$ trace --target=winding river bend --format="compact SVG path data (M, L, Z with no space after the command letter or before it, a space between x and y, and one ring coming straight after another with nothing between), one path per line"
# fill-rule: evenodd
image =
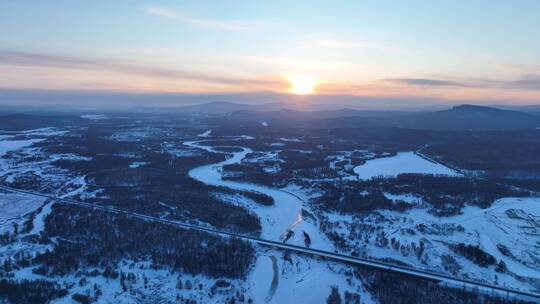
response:
M309 235L311 243L311 247L321 249L331 249L328 241L322 235L318 227L316 222L302 219L302 208L306 208L303 201L298 197L286 191L250 183L225 180L222 179L223 173L223 166L240 163L252 150L246 147L236 146L213 146L204 144L215 139L205 139L203 140L184 142L184 145L192 148L199 149L214 153L219 153L228 155L227 159L221 162L206 165L195 168L189 171L189 176L208 185L225 187L234 190L250 191L263 193L274 198L274 204L270 206L259 205L247 200L242 200L241 203L244 207L253 211L259 216L262 230L261 233L261 238L277 241L283 241L285 235L290 231L294 233L286 242L301 246L305 246L305 241L304 232ZM226 140L250 139L253 137L243 136L236 137L227 137ZM217 148L236 148L240 150L236 152L224 152Z

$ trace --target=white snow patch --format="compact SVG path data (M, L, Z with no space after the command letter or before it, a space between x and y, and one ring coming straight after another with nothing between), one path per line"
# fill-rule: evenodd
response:
M400 152L396 155L391 157L385 157L367 161L365 164L355 167L354 172L358 175L360 179L365 180L380 176L395 176L404 173L411 173L428 174L454 176L460 176L462 175L453 170L440 164L429 161L419 156L413 152Z
M129 166L129 168L138 168L144 165L148 164L148 162L132 162Z
M255 303L325 303L333 286L338 287L342 299L345 291L360 294L362 303L374 303L372 297L365 289L361 281L353 277L348 266L328 261L321 261L313 258L291 254L288 261L284 259L281 252L270 250L259 255L255 265L247 279L248 291ZM272 288L272 281L276 275L278 280L274 280L274 288Z
M3 229L6 223L11 222L11 220L21 218L25 215L39 208L43 203L45 199L44 198L31 196L15 193L0 193L0 230L4 230Z
M386 192L383 192L383 195L388 199L394 202L403 201L410 204L419 204L422 202L422 198L417 196L413 194L394 194Z
M99 114L89 114L87 115L81 115L80 118L94 120L100 120L109 119L109 117L105 115Z
M202 137L205 138L210 137L212 131L210 130L208 130L202 133L197 135L198 137Z
M0 141L0 158L9 152L18 150L25 147L33 145L33 144L44 140L45 139L31 139L27 140L4 140Z
M288 138L282 137L277 139L281 140L279 141L290 142L303 142L303 140L296 138Z
M36 215L33 221L33 228L29 233L30 235L35 234L40 234L43 230L44 232L45 224L45 220L47 217L52 211L52 206L55 202L48 202L42 209L40 213Z

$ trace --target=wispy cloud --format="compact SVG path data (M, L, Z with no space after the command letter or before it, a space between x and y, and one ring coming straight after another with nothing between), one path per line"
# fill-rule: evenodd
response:
M150 66L144 66L104 59L76 57L54 54L36 53L12 50L4 50L0 49L0 65L58 68L84 70L98 70L121 73L125 74L167 78L199 81L233 85L271 85L277 83L269 80L249 79L233 77L224 77L184 70Z
M483 79L468 79L454 80L442 79L420 78L395 78L381 79L382 82L399 84L411 86L438 87L451 87L474 88L492 88L507 89L530 90L540 90L540 74L531 74L527 75L523 75L516 80L505 80Z
M456 87L471 87L471 85L454 81L446 80L435 79L423 78L391 78L387 79L383 79L384 82L388 82L401 84L408 85L418 86L445 87L449 86Z
M232 31L254 31L263 28L271 27L277 25L277 23L256 21L224 20L197 18L191 16L181 11L173 9L151 6L142 8L145 12L151 15L174 19L195 27Z
M540 73L539 75L533 74L529 74L531 75L525 75L521 76L518 80L512 81L507 84L510 86L516 88L531 90L540 90Z

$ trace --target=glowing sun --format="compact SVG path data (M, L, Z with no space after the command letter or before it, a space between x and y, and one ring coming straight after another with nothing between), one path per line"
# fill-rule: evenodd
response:
M288 81L290 86L289 88L289 92L295 94L300 95L304 95L311 94L315 93L315 90L318 83L317 79L309 75L297 74L295 75L291 75L287 77L287 81Z

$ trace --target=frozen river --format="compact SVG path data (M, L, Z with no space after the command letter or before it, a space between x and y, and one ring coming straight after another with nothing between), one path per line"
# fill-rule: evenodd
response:
M295 234L286 242L304 247L304 231L308 234L311 240L311 247L322 249L329 249L329 241L323 238L319 230L317 223L312 220L304 220L302 217L302 208L305 208L303 201L297 196L286 191L250 183L227 180L222 179L223 166L227 165L240 163L248 153L252 152L250 148L235 146L227 146L241 149L237 152L223 152L215 147L204 144L207 140L185 142L184 144L192 148L202 149L209 152L216 153L227 154L228 158L224 161L195 168L189 171L189 176L208 185L225 187L230 189L263 193L274 198L274 204L270 206L266 206L257 204L250 200L239 196L230 199L231 203L243 205L246 208L256 213L260 219L262 229L261 234L261 238L277 241L282 241L288 230L292 230ZM236 138L226 138L233 141Z
M277 241L282 241L285 234L290 230L294 232L294 236L286 242L304 247L304 232L310 235L312 248L334 251L333 247L320 231L316 221L302 218L302 208L308 209L301 198L287 191L249 183L226 180L222 179L224 165L240 163L252 150L246 147L228 146L240 149L236 152L223 152L216 146L205 145L210 140L204 140L184 142L184 144L192 148L202 149L209 152L225 154L229 157L224 161L195 168L189 172L189 176L208 185L225 187L230 189L263 193L270 196L274 199L274 204L270 206L264 206L239 196L222 197L233 204L241 205L257 214L260 219L262 229L261 238ZM344 276L329 270L327 263L300 256L295 257L294 267L290 269L283 268L286 263L281 258L281 254L267 248L259 248L259 254L246 281L249 296L254 299L255 303L282 303L297 302L299 298L308 303L323 303L330 292L330 286L340 286L344 289L348 284ZM210 132L205 132L203 137L209 137ZM236 138L228 137L228 141ZM236 139L248 138L244 136Z

